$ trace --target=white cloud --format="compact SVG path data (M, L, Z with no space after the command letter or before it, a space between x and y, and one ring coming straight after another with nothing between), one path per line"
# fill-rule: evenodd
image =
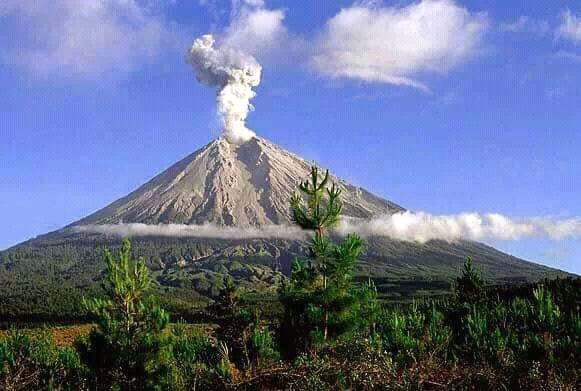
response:
M274 49L279 48L281 44L287 37L287 31L283 23L285 16L283 10L272 10L261 8L244 9L237 18L233 20L226 30L224 42L227 45L252 54L259 57Z
M557 30L557 36L571 40L575 42L581 42L581 17L574 14L569 10L566 10L561 17L561 23Z
M502 215L493 213L489 214L465 213L454 215L433 215L421 212L417 213L405 212L391 215L380 216L369 220L346 219L342 221L338 231L343 234L354 232L364 236L384 236L399 240L423 242L436 239L449 241L466 240L518 240L530 237L538 237L559 240L569 237L581 238L581 218L557 219L548 217L544 218L513 219Z
M499 30L505 32L519 33L524 32L533 34L541 36L545 36L551 31L551 27L549 23L545 20L538 20L524 15L519 17L519 18L512 22L505 22L499 24Z
M381 216L368 220L344 217L336 231L340 235L356 233L364 237L386 237L398 240L424 243L430 240L445 240L451 242L461 240L494 240L515 241L533 237L560 240L568 238L581 238L581 218L558 219L549 217L539 218L515 219L493 213L489 214L465 213L454 215L433 215L421 212L416 213L407 212ZM287 239L307 239L311 233L289 225L270 225L259 227L236 227L220 226L209 223L200 225L166 224L151 225L138 223L121 224L91 225L74 227L74 231L123 236L148 236L195 237L233 239L270 238Z
M314 69L324 75L335 78L343 77L369 81L413 86L422 89L428 89L418 78L419 74L427 72L446 72L472 56L477 49L488 26L488 17L481 13L473 13L449 0L424 0L401 8L391 7L368 7L356 5L342 10L328 21L326 28L318 42L311 62Z
M191 225L179 224L163 224L151 225L139 223L133 223L125 224L121 223L119 224L89 225L74 227L73 230L77 232L97 233L125 237L146 237L150 236L175 237L216 238L237 240L238 239L270 238L285 239L305 239L308 233L294 226L282 225L271 225L260 227L248 227L244 228L238 227L219 226L214 224Z
M2 61L23 66L35 74L48 75L55 73L86 77L99 76L107 72L128 71L133 69L145 59L155 57L170 35L168 27L160 17L154 15L144 6L136 0L93 0L89 1L71 0L36 1L0 0L0 14L4 18L10 18L19 30L12 32L10 46L3 54Z

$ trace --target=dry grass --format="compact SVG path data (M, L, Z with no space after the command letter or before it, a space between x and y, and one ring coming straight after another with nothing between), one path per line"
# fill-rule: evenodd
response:
M78 337L89 333L93 326L92 324L80 324L77 325L49 327L27 328L18 330L28 335L33 336L48 333L51 335L57 347L63 347L72 346ZM0 338L5 337L11 331L7 330L0 330Z
M88 335L91 330L95 325L90 323L82 324L62 326L56 326L50 327L46 326L42 327L19 328L19 331L27 335L32 336L49 333L52 337L57 347L66 347L73 346L78 337ZM213 333L216 326L211 324L185 324L183 327L185 332L189 334L193 333L211 336ZM7 336L10 332L10 330L0 330L0 338ZM172 328L173 327L168 327L168 333Z

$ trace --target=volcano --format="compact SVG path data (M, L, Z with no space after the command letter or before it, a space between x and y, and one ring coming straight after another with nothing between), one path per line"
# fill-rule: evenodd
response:
M220 137L173 165L136 190L94 213L57 231L33 239L0 253L0 300L5 314L74 310L75 299L96 288L104 266L101 260L102 248L119 246L119 237L80 229L87 226L136 223L151 224L210 224L227 227L256 227L291 224L289 201L299 182L308 178L311 163L262 138L254 138L240 145L232 144ZM133 237L133 250L136 256L142 256L150 268L160 293L176 306L187 306L193 301L217 294L225 275L230 275L247 291L266 296L274 295L278 284L288 272L292 258L306 254L306 243L301 240L273 238L234 239L210 237L147 237ZM451 279L458 274L466 257L471 256L490 280L499 283L524 282L563 275L565 273L510 256L481 243L466 241L455 242L433 241L421 244L376 237L366 239L366 251L357 267L358 279L373 278L382 294L396 298L416 294L436 294L448 291ZM332 180L342 191L343 215L364 219L379 215L400 212L404 208L330 174Z
M291 223L289 211L289 201L299 182L308 178L311 164L297 156L261 138L254 138L241 145L231 144L223 138L219 138L169 168L138 189L101 210L73 224L73 226L92 224L139 223L153 224L166 223L199 224L206 223L238 227ZM354 217L367 218L383 213L391 213L404 210L397 205L374 195L361 188L353 186L332 175L331 180L341 188L345 215Z

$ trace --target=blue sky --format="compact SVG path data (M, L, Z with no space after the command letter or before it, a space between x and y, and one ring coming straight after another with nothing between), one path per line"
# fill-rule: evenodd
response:
M132 0L103 0L92 2L65 0L28 5L14 0L0 2L0 222L0 248L5 248L36 235L59 228L102 207L130 191L166 167L219 135L220 123L216 115L215 90L199 84L184 57L194 37L211 32L224 41L237 42L260 61L264 70L247 124L255 133L334 170L338 175L413 210L439 214L470 212L494 212L516 218L551 216L570 218L580 216L581 156L581 2L512 1L324 1L195 1L177 0L152 3ZM496 247L531 260L581 273L581 243L575 238L488 241ZM415 31L414 16L421 15L428 24L434 19L439 21L426 35ZM265 18L249 27L250 15L263 11ZM336 54L355 53L355 59Z

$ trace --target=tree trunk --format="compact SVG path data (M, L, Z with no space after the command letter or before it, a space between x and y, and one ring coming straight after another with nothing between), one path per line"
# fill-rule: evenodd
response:
M325 309L324 322L324 339L326 342L328 335L328 311L329 310Z

